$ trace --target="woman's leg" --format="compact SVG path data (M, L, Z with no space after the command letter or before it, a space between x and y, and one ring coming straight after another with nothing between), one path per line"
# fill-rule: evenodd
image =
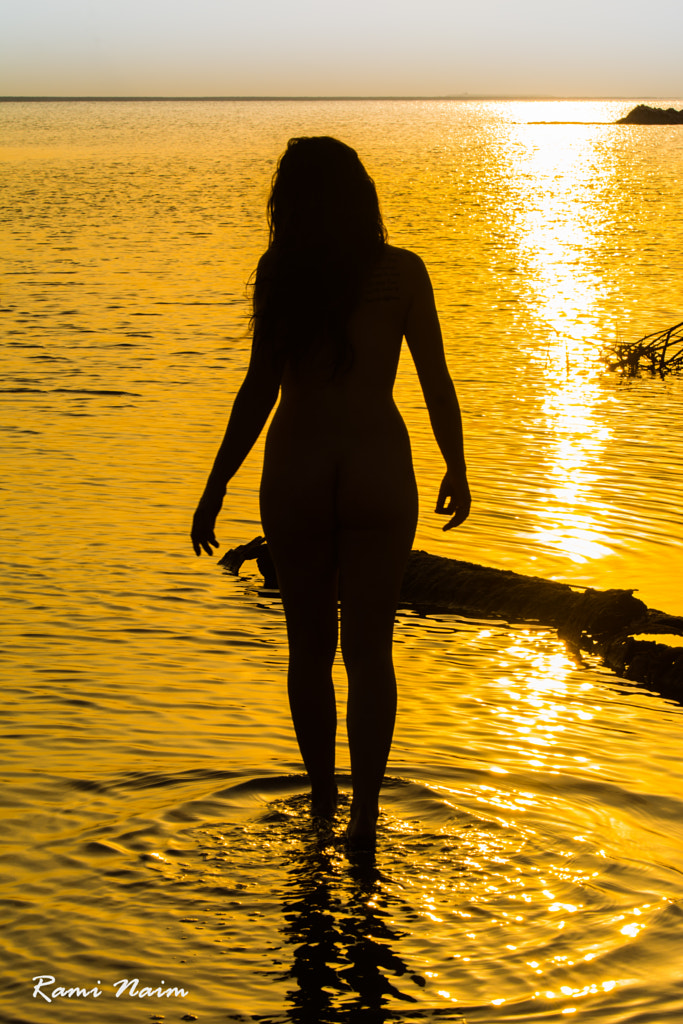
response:
M393 626L403 573L414 535L417 517L417 494L407 435L402 428L386 437L377 434L360 450L356 447L340 461L330 459L328 451L298 449L293 457L270 457L267 450L261 489L261 519L277 573L286 617L290 652L288 683L291 711L302 756L311 781L314 812L328 813L336 802L334 778L335 699L331 673L337 644L337 582L341 601L341 646L348 677L347 722L352 770L353 798L349 839L360 842L374 840L380 790L391 744L396 708L396 685L392 657Z
M351 761L353 798L348 836L351 842L359 845L374 844L379 805L379 795L392 741L396 709L396 682L392 653L393 630L402 579L414 536L417 516L417 494L411 466L406 466L400 475L385 475L375 461L374 481L367 480L362 499L354 506L355 487L348 490L339 538L341 621L341 647L348 678L347 726ZM372 492L377 499L373 509Z
M318 505L315 517L311 518L312 496L305 500L305 491L290 475L284 488L279 474L270 474L264 479L261 490L261 517L268 545L276 570L286 618L289 648L288 691L291 714L300 750L311 784L312 810L316 816L330 817L336 808L335 759L336 708L332 669L337 647L338 629L336 544L331 526L333 514Z

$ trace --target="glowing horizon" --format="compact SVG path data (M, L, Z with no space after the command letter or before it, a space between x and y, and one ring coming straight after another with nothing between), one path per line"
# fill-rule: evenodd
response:
M28 0L5 11L0 54L0 95L5 97L208 98L370 98L637 97L666 98L681 95L678 44L683 28L683 9L669 0L579 1L548 5L540 0L484 0L475 6L456 0L350 0L341 8L300 0L255 0L248 6L199 0L190 7L180 0L124 0L91 4L79 0Z

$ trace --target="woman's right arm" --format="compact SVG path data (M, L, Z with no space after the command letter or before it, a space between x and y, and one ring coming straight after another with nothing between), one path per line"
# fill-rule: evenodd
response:
M217 454L203 493L194 515L191 536L193 547L198 556L203 549L208 555L214 554L210 548L219 546L215 533L215 522L222 505L228 483L240 467L258 438L278 398L282 371L265 347L253 343L250 362L245 378L235 398L225 434Z
M404 333L415 365L435 437L447 466L437 500L436 513L452 516L443 529L448 530L461 524L468 517L471 504L464 451L462 423L457 396L446 362L442 336L430 278L422 260L410 252L410 281L413 298L407 315Z

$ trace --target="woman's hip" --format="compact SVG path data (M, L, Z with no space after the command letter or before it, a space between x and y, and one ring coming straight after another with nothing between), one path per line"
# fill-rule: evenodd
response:
M335 451L314 445L289 449L279 445L266 451L260 490L261 515L265 530L309 529L314 531L345 528L361 528L414 530L418 509L417 489L409 444L377 445L376 440L352 451Z

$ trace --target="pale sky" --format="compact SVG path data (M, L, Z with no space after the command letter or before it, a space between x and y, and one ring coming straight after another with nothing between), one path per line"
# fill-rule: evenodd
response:
M0 95L362 96L529 95L643 97L680 97L683 93L683 0L377 0L0 0Z

